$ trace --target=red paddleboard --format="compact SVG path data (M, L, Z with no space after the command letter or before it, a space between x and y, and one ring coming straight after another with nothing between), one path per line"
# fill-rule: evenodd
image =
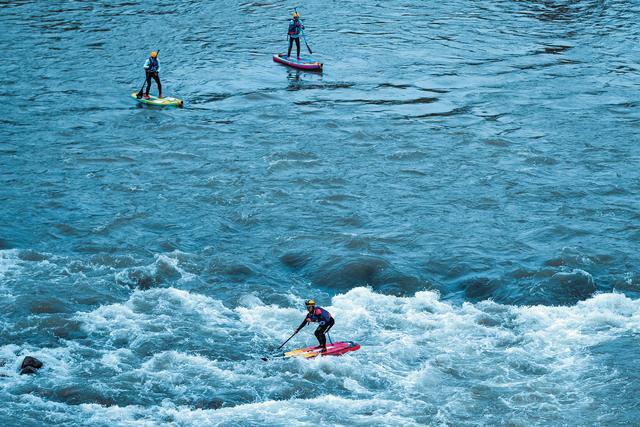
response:
M321 71L323 67L323 64L312 59L307 57L301 57L299 60L294 56L287 57L285 54L277 54L273 56L273 61L298 69L310 71Z
M360 344L350 341L345 342L336 342L331 344L327 344L327 350L322 352L320 348L313 346L294 350L284 353L284 357L297 357L312 358L318 356L338 356L350 352L355 351L361 348Z

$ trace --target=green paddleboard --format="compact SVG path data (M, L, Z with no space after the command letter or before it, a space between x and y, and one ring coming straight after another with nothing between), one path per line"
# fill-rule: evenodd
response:
M148 100L143 97L137 99L137 93L133 92L131 95L136 101L143 104L164 107L172 106L179 107L183 107L184 103L183 100L177 98L171 97L167 97L159 98L155 96L149 96Z

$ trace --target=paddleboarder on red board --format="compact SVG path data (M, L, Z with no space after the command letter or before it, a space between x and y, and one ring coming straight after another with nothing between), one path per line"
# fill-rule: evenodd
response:
M319 325L314 333L320 344L317 348L321 348L323 352L327 350L326 343L326 335L335 323L334 319L328 311L320 307L316 306L315 301L311 299L305 301L305 305L308 313L301 325L295 330L295 333L299 332L303 327L312 322L317 322Z
M300 36L305 27L300 20L300 16L298 12L294 10L292 17L293 19L290 21L288 29L289 45L288 49L287 58L290 56L292 47L295 40L297 51L297 60L300 61Z

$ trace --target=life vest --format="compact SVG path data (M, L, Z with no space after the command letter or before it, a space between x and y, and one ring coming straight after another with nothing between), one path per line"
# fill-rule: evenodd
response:
M324 309L320 307L315 307L315 308L312 313L307 314L307 318L312 322L319 322L320 324L324 324L324 323L329 321L331 317L332 317L330 313Z
M154 73L158 71L159 67L159 63L157 59L157 58L150 57L149 60L149 66L148 71Z
M291 20L289 26L288 30L288 34L291 36L297 36L300 34L302 25L300 20Z

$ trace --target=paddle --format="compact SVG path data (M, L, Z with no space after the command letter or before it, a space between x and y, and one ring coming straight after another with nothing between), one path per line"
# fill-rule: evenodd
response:
M137 100L138 99L142 98L142 94L144 87L146 83L147 78L145 75L145 79L139 91L136 96ZM159 48L156 52L159 54L160 50Z
M301 30L302 37L307 48L310 54L314 54L313 53L306 40L306 37L304 33L304 30ZM299 19L300 21L301 26L305 26L304 25L301 19ZM294 12L297 13L297 8L294 8Z
M306 40L306 37L304 33L304 30L302 30L302 36L305 44L310 54L314 54L313 53Z
M144 87L146 83L146 75L145 78L143 81L143 83L139 91L136 95L137 100L138 99L142 98L142 93L144 89Z
M299 332L299 330L297 330L285 341L275 350L274 351L280 350L283 346ZM268 359L267 357L263 357L261 358L263 361L267 361Z

